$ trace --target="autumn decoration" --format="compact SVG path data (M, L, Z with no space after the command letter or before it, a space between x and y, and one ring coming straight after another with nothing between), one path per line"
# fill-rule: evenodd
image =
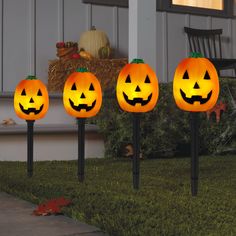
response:
M22 119L29 120L35 120L40 119L44 117L48 109L49 105L49 98L48 94L47 89L43 82L38 79L34 76L28 76L28 77L20 82L17 86L15 90L14 99L14 105L15 111L18 117Z
M101 86L97 78L90 72L85 68L80 68L71 74L70 74L66 81L64 86L63 97L63 101L66 112L73 117L77 118L78 128L78 138L79 136L78 145L78 178L80 182L84 181L84 162L85 128L85 119L96 115L101 108L102 100L102 93Z
M95 26L92 26L91 30L82 33L82 34L78 43L78 47L79 51L85 51L89 53L92 57L97 58L109 58L110 56L111 51L110 48L110 43L108 37L104 31L95 29Z
M26 120L27 124L27 173L28 177L32 177L33 173L33 128L35 120L40 119L44 117L48 109L49 105L49 98L47 89L45 85L39 80L34 76L30 75L25 79L20 82L16 87L14 95L14 108L16 113L19 118Z
M64 106L68 114L74 117L79 118L86 118L91 117L96 115L100 109L102 102L102 93L100 84L97 78L85 68L80 68L70 75L67 79L64 86L63 99Z
M134 59L131 63L127 64L122 68L120 72L117 80L116 93L117 100L120 107L124 111L133 113L133 152L133 189L139 189L140 175L140 166L139 162L140 156L140 113L147 112L153 110L155 106L158 99L159 91L158 80L155 73L149 65L144 63L143 59Z
M158 99L159 92L158 81L157 77L155 73L149 65L144 63L143 59L134 59L132 62L124 66L120 72L117 81L116 94L119 105L124 111L138 113L151 111L155 106Z
M214 107L217 101L219 94L219 84L218 75L216 70L213 64L206 58L198 56L200 54L194 54L195 57L186 58L181 61L177 67L175 73L173 83L173 92L175 101L178 107L183 110L187 111L196 112L200 112L209 110Z
M110 58L111 54L112 54L112 50L110 46L108 45L101 47L98 51L99 58L101 59L105 59Z
M7 119L3 119L1 124L3 125L7 125L5 126L10 125L16 125L16 123L14 119L10 118L5 118Z
M38 205L38 207L33 211L33 215L38 216L42 216L55 215L62 214L62 208L68 206L72 204L72 202L71 201L64 198L65 197L59 197L61 198L52 199Z
M226 105L226 104L221 101L217 104L211 109L206 112L207 114L207 119L209 120L212 113L215 113L216 118L216 122L219 123L220 121L221 113L226 111L227 106Z
M199 118L198 113L207 111L213 108L217 101L219 94L219 83L217 71L212 63L208 59L203 57L200 53L194 52L196 53L191 53L190 57L182 60L177 67L174 75L173 86L173 95L177 106L182 110L190 112L191 143L191 190L192 196L196 196L198 191L199 162L198 151L199 153Z
M59 42L56 44L57 52L57 56L58 56L60 60L65 61L63 60L68 60L74 57L73 55L78 53L78 44L75 42Z
M81 50L79 53L80 57L86 60L90 60L94 59L94 58L91 53L87 52L88 51Z

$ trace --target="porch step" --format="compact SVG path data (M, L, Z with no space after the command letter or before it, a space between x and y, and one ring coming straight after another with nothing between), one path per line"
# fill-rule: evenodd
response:
M47 124L35 125L34 130L34 161L57 160L73 160L78 158L78 140L77 125L73 124L58 124L54 125ZM26 161L27 157L27 125L10 125L6 126L0 125L0 161ZM102 136L99 134L97 126L87 124L85 127L85 158L99 158L104 157L104 144Z
M51 160L72 160L78 158L78 136L77 132L78 128L76 124L76 119L68 115L64 109L61 95L55 94L57 95L50 95L50 103L48 112L45 117L45 118L35 121L34 126L34 160L38 161ZM0 95L1 102L0 105L0 123L5 119L11 118L18 124L14 125L0 125L0 161L26 161L27 157L27 125L25 120L22 120L17 117L14 111L13 102L13 97L12 93L5 93ZM97 158L104 157L104 143L103 138L99 133L99 128L94 125L86 124L85 129L85 158Z

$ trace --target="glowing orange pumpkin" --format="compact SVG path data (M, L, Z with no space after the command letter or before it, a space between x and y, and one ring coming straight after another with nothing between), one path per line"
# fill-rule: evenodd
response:
M79 118L85 118L95 116L101 108L102 100L102 93L100 84L97 78L85 68L79 68L76 72L72 73L67 79L64 86L63 97L63 101L65 109L69 115Z
M26 120L35 120L40 119L44 117L48 109L49 105L49 99L47 89L45 85L39 80L34 76L28 76L28 77L20 82L17 86L15 90L14 97L14 108L17 115L19 117Z
M194 58L186 58L178 65L174 75L173 86L173 93L175 101L178 107L183 110L188 111L197 112L201 112L206 111L212 108L216 103L218 98L219 92L219 84L218 75L216 70L213 64L206 58L198 57L198 55Z
M133 112L146 112L152 110L155 106L158 99L159 92L158 81L155 73L152 69L148 64L144 64L144 61L140 59L134 59L131 63L124 66L120 73L118 77L116 90L116 94L118 102L120 106L124 111Z

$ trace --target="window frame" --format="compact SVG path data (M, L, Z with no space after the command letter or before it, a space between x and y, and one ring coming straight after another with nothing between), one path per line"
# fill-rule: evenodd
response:
M224 10L219 10L202 8L186 6L178 5L174 5L172 4L172 0L157 0L157 11L164 11L177 13L181 13L197 15L213 16L214 17L232 18L234 17L233 12L234 5L233 0L223 0ZM114 6L121 7L128 7L128 0L82 0L84 4L85 3L88 3L98 5Z
M83 3L88 3L98 5L116 6L119 7L128 7L128 0L82 0Z

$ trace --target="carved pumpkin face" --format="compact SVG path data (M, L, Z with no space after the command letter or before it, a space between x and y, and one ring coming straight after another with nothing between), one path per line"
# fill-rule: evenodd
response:
M219 92L219 86L218 75L216 70L214 66L208 59L204 58L186 58L179 64L175 72L173 84L173 92L174 98L176 103L179 108L186 111L199 112L206 111L212 108L216 103L218 98Z
M116 93L118 102L120 106L124 111L133 112L146 112L152 110L155 106L158 99L159 92L158 81L155 73L152 69L148 64L144 64L143 60L139 59L134 59L131 63L124 66L119 75L117 82Z
M48 109L49 105L49 99L47 89L45 85L39 80L34 76L28 76L27 79L22 80L17 86L15 90L14 99L14 108L17 115L19 117L26 120L35 120L40 119L44 117Z
M100 84L98 80L94 75L83 68L79 68L76 72L72 73L67 79L64 86L63 96L63 100L64 106L68 114L75 117L80 118L85 118L95 116L101 107L102 101L102 93Z

